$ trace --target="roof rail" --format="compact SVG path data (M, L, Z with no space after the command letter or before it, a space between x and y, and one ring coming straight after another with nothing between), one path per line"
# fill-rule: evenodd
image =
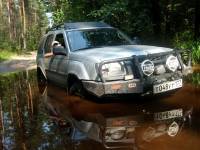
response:
M50 31L52 31L60 29L70 30L71 29L79 29L88 28L92 28L107 27L111 27L111 26L103 22L77 22L73 23L66 23L53 26L53 27L48 29L47 32Z
M76 22L74 23L66 23L65 22L64 27L67 31L68 28L68 30L73 29L79 29L88 28L92 28L107 27L111 27L111 26L103 22Z
M52 27L49 29L50 31L54 30L63 29L64 28L64 24L58 24L60 25L56 25Z

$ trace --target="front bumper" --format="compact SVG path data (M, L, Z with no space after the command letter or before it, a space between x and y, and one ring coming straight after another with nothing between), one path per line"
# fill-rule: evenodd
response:
M162 85L162 83L166 83L171 81L175 81L181 79L181 77L182 76L178 75L165 74L164 76L156 77L150 77L142 79L124 80L108 82L104 82L86 81L82 81L84 88L89 92L99 97L106 95L123 94L142 94L153 93L153 86L156 85ZM164 93L173 90L177 89L176 88L163 92Z
M106 82L106 83L91 81L83 81L83 85L85 89L91 93L92 93L97 96L100 97L104 95L115 94L121 94L138 93L143 93L143 86L140 80L138 79L134 79L136 80L120 81Z

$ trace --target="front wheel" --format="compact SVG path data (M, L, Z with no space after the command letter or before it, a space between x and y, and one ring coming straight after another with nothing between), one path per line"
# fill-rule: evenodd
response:
M77 81L73 83L69 89L69 94L72 95L79 96L80 97L84 97L86 93L86 92L81 82L79 81Z

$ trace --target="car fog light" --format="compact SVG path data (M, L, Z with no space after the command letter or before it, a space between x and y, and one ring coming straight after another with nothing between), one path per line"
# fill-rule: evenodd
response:
M177 57L176 57L172 55L171 55L167 58L166 63L166 67L170 70L174 72L175 71L176 71L179 65L179 61L178 61Z

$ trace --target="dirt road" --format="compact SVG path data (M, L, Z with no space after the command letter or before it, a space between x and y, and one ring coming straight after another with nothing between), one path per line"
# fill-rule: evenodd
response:
M29 52L28 54L16 56L12 57L10 60L4 61L0 63L0 73L11 72L23 70L28 70L36 68L36 61L35 63L36 56L36 52Z

